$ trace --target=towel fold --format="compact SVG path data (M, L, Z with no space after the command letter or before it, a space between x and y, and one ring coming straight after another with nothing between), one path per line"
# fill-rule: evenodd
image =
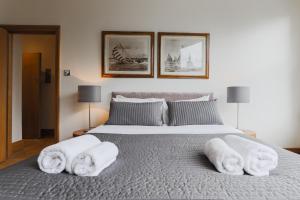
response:
M244 170L249 174L255 176L265 176L269 175L269 171L275 169L277 165L278 161L278 155L276 151L271 148L267 146L248 139L234 135L228 135L224 137L224 140L228 145L239 153L240 153L244 160L245 165L244 166Z
M72 165L72 169L73 173L79 176L95 176L99 175L100 172L111 164L115 161L118 154L118 147L114 144L110 142L103 142L100 144L96 145L93 147L80 154L73 160Z
M38 160L38 164L40 169L45 172L48 173L59 173L63 171L65 169L67 172L72 173L71 166L71 164L74 158L80 153L96 145L101 143L101 141L96 137L92 135L82 135L84 136L76 137L71 139L65 140L56 144L49 146L43 149L39 155Z
M243 159L240 155L226 144L222 139L218 138L214 138L206 142L204 152L210 161L216 168L219 172L228 174L233 175L240 175L244 174L243 168L244 164Z

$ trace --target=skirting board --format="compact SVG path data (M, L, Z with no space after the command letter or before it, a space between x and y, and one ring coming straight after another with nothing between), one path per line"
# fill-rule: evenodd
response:
M23 148L24 144L24 141L23 140L19 140L19 141L12 143L12 153L15 153L19 151Z
M287 150L295 153L300 154L300 148L284 148Z

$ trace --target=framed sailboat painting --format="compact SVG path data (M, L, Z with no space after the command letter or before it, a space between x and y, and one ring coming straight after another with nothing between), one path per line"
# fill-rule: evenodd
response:
M209 79L209 33L174 33L158 32L158 78L192 78Z
M102 31L102 77L109 77L132 78L151 78L154 76L153 69L153 64L154 60L153 56L154 48L154 32L136 32L114 31Z

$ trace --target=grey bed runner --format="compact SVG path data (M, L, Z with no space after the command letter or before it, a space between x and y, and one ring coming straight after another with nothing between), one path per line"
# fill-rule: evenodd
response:
M39 170L35 158L30 159L11 167L0 171L0 199L53 199L57 200L64 199L240 199L300 199L300 156L281 149L275 148L279 155L279 166L267 177L255 177L247 175L239 176L232 176L218 173L204 155L203 150L204 143L211 138L224 135L130 135L108 134L95 134L100 140L114 142L119 148L120 152L117 161L104 171L97 177L79 177L65 173L57 174L47 174Z

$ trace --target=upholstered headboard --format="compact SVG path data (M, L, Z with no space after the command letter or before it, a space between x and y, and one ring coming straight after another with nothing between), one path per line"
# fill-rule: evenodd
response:
M121 95L125 97L132 98L165 98L167 102L168 101L172 101L189 99L198 98L204 96L210 95L210 99L213 99L213 93L200 93L194 92L190 93L168 92L112 92L112 98L116 97L116 95Z

